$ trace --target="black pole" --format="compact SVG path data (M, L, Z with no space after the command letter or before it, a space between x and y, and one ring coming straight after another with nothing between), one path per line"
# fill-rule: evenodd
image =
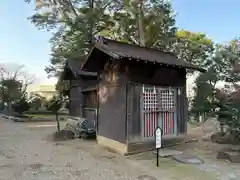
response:
M159 148L157 148L157 154L156 159L157 157L156 162L156 166L159 167Z

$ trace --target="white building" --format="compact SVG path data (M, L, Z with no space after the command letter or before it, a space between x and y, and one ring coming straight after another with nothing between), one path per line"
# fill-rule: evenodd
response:
M46 98L46 99L50 99L52 97L56 94L55 85L51 85L37 84L31 84L33 85L29 85L27 88L27 91L28 97L32 97L31 96L36 94Z

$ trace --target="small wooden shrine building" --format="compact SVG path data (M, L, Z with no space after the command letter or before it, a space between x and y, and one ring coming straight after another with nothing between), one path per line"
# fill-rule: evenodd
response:
M176 58L174 54L166 52L162 52L157 50L126 43L114 41L101 36L95 43L91 51L82 65L81 71L97 72L99 79L97 93L98 91L98 103L97 107L98 111L97 120L97 139L98 143L115 149L124 154L134 151L150 149L154 147L154 130L158 125L162 128L164 137L171 136L175 136L186 133L187 127L187 107L188 109L186 94L186 69L205 71L182 60Z
M97 140L99 144L112 148L121 153L125 154L147 150L154 148L154 131L157 126L161 127L163 131L163 137L173 137L181 134L185 134L187 129L187 110L188 108L186 94L186 69L205 71L184 61L176 58L174 54L136 45L119 42L102 37L96 40L92 49L86 58L85 62L81 65L80 72L96 72L95 76L96 90L95 88L97 103L95 106L97 114L96 118Z

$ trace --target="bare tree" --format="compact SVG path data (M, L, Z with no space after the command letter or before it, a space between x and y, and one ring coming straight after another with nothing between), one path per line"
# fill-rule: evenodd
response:
M23 95L25 98L27 86L33 83L35 79L35 77L29 73L27 71L24 66L25 65L21 65L10 63L0 63L0 76L1 74L0 85L1 87L0 94L2 102L2 108L4 108L4 104L7 103L10 108L11 103L12 103L16 100L23 98Z
M0 73L2 78L5 79L12 79L21 81L24 85L25 86L27 86L31 84L35 81L35 75L30 74L25 67L25 65L21 65L12 63L0 63Z

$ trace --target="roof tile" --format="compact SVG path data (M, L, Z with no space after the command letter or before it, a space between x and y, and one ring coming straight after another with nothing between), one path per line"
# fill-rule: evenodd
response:
M150 48L143 47L138 45L130 44L122 42L111 40L101 36L101 40L96 41L94 47L102 51L112 57L117 58L123 57L136 59L153 62L163 64L176 66L185 68L189 69L193 69L201 71L205 71L204 70L198 67L188 63L186 61L178 59L173 53L169 52L165 52Z

